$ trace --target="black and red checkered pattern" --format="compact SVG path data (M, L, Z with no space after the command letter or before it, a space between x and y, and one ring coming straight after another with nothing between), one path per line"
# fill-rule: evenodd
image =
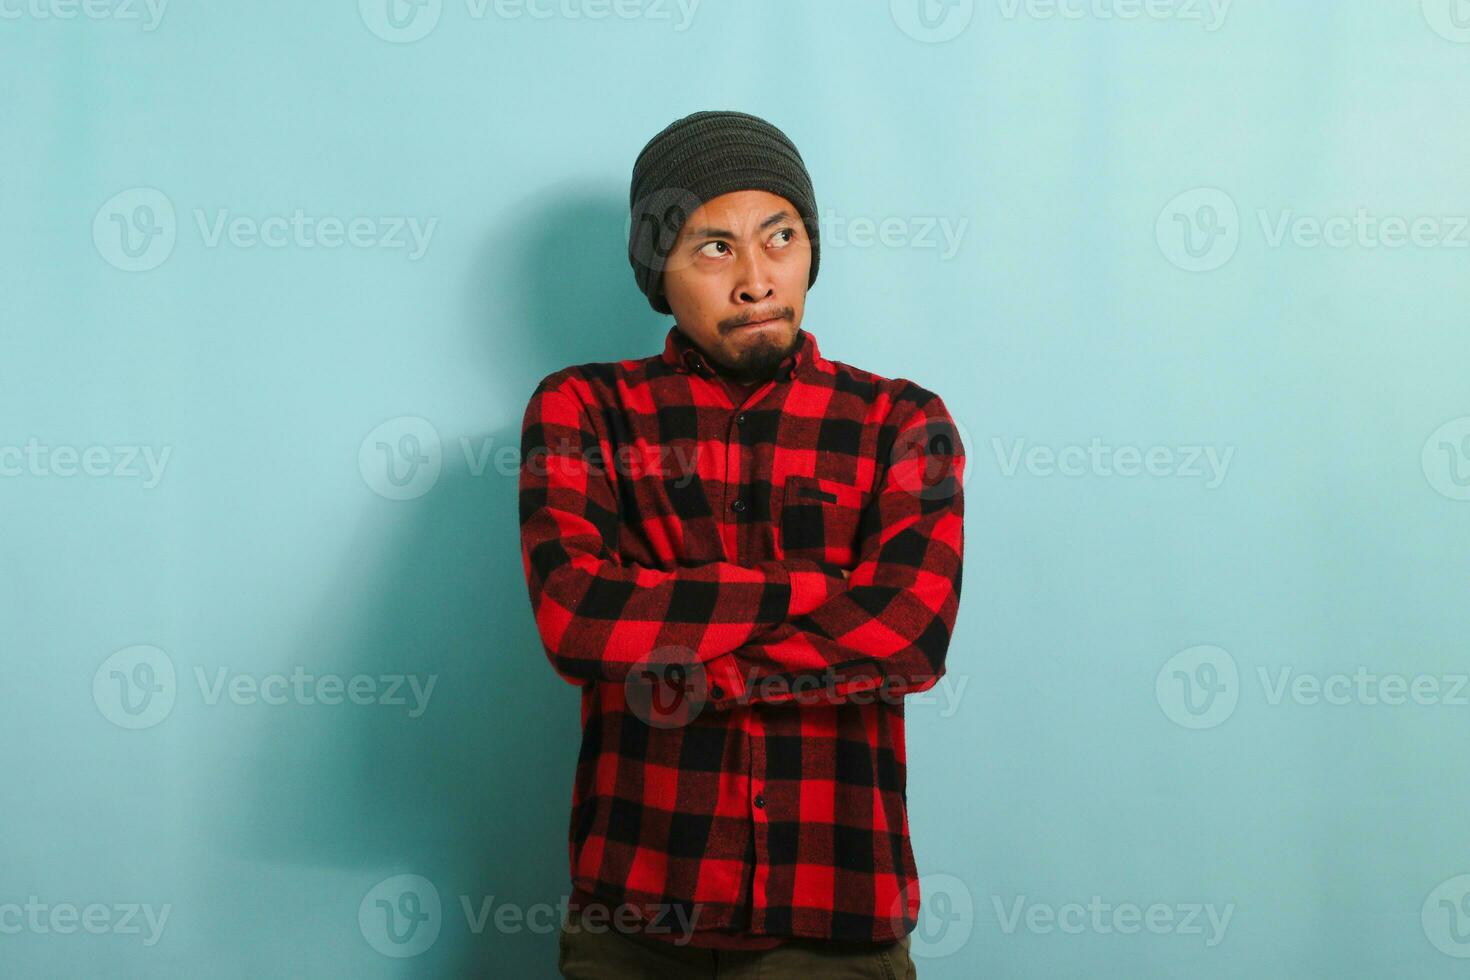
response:
M540 382L523 423L520 510L524 569L545 652L558 675L582 688L582 738L568 834L573 885L607 900L649 910L648 919L763 935L888 942L913 931L920 898L907 818L903 694L927 691L943 674L961 588L963 447L940 397L906 380L889 380L822 357L808 331L774 377L738 404L702 357L674 328L660 357L566 368ZM650 716L638 688L668 680L670 663L692 699L675 725Z

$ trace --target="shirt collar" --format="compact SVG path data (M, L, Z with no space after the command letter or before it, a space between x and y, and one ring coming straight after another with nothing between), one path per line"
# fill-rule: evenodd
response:
M714 379L716 375L706 358L675 325L667 334L662 360L680 373L695 373L707 379ZM808 366L820 363L821 359L815 336L804 329L799 329L797 348L779 366L774 380L787 381L797 372Z

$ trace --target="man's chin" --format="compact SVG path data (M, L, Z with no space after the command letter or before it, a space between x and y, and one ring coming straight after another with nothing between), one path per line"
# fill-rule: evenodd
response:
M730 373L742 379L761 380L769 378L797 346L797 331L793 330L788 334L770 330L761 330L760 335L750 337L737 350L729 351L722 364Z

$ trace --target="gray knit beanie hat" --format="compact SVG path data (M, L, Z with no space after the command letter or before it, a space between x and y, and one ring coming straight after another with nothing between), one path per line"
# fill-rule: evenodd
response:
M734 190L765 190L790 200L804 223L812 247L808 288L816 281L819 261L818 216L809 174L796 147L779 129L759 117L736 111L700 111L674 121L646 144L634 163L630 191L629 258L638 286L658 313L672 313L661 291L661 278L669 252L686 219L706 201Z

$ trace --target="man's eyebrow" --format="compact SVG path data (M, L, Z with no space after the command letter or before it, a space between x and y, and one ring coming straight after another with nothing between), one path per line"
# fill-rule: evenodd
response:
M737 236L730 230L708 226L686 230L683 237L696 238L712 237L717 238L736 238ZM769 216L762 222L757 230L764 230L782 221L794 220L789 212L784 209Z

